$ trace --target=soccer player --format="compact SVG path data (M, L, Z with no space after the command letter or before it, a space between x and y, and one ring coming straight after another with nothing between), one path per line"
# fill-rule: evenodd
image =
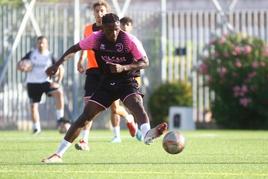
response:
M112 116L111 120L114 131L114 139L111 141L114 142L121 142L120 135L120 117L115 117L117 116L113 117ZM125 31L125 32L129 33L132 31L133 27L133 20L129 17L124 17L120 19L120 26L121 30ZM119 104L119 100L116 100L111 106L112 111L114 107L114 110L122 108L121 112L122 111L124 110L123 106L120 106ZM141 84L140 74L140 70L137 70L136 72L135 79L138 83L139 88ZM142 136L139 129L137 129L136 136L137 140L141 141L142 140ZM129 122L127 122L127 126L130 126ZM131 131L131 127L129 127L130 132Z
M51 81L46 73L46 69L50 66L55 63L55 59L52 55L48 48L48 43L47 38L43 36L38 36L36 44L36 49L29 52L19 61L17 65L17 69L24 72L27 72L27 77L26 79L28 96L30 100L31 117L33 124L33 134L37 134L41 132L40 118L39 111L38 107L41 100L42 93L46 93L49 97L51 96L55 98L56 106L56 110L57 124L60 132L66 132L70 125L68 120L64 119L64 101L63 92L60 86L63 76L64 70L61 65L58 71L54 82ZM24 61L30 62L31 66L31 69L25 69Z
M95 54L93 50L87 50L87 62L86 79L84 88L85 92L84 97L84 102L86 106L86 104L96 90L101 78L101 76L98 65L95 58ZM125 118L131 135L133 138L137 133L137 125L135 124L133 116L126 111L124 107L119 105L119 101L117 100L112 103L111 108L111 121L113 128L114 137L112 140L113 143L117 143L121 142L120 131L120 126L116 123L120 118L121 116ZM92 24L86 25L84 32L84 37L88 37L94 32L101 30L102 21L102 17L110 10L110 8L107 2L103 0L100 0L93 4L93 9L94 15L96 22ZM75 144L75 148L79 150L89 150L88 139L90 130L92 126L92 121L90 121L83 129L81 133L81 138L77 144ZM80 73L84 73L83 61L84 51L81 51L81 55L77 64L77 69ZM136 135L139 136L141 135Z
M120 21L120 26L123 31L130 33L132 31L133 27L133 20L129 17L126 16L126 17L121 18Z
M120 19L120 28L124 31L128 33L130 33L132 31L133 27L133 20L129 17L126 16ZM134 75L137 82L138 82L139 86L141 86L141 74L140 70L138 70L134 73L136 74Z
M136 37L124 32L120 28L120 24L118 16L112 13L108 13L102 17L102 31L96 32L69 48L55 64L46 70L48 75L53 75L57 71L59 66L64 62L66 56L81 50L86 50L90 49L94 50L99 67L102 74L102 79L98 88L89 100L82 113L74 123L70 127L56 152L52 155L42 160L45 163L53 163L62 162L63 155L70 146L73 141L77 138L82 128L90 121L102 111L108 108L115 100L120 99L123 103L132 113L140 126L141 132L144 138L144 143L150 145L154 139L161 136L167 129L167 124L165 123L158 124L156 127L151 129L149 119L143 105L143 101L141 93L138 90L138 85L133 76L134 71L148 67L149 61L141 43L137 39Z

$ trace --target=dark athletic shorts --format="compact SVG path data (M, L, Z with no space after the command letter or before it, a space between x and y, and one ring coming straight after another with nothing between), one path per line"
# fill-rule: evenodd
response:
M55 88L51 87L50 82L45 82L43 83L27 83L27 87L28 97L30 98L30 102L33 103L37 103L41 101L41 97L43 93L46 93L49 97L51 92L56 90L59 88Z
M100 72L97 68L93 68L91 69L87 69L86 74L86 78L84 88L85 92L84 97L90 96L94 95L93 94L96 90L99 85L101 80L101 76Z
M108 108L115 100L120 99L123 103L126 98L127 97L132 94L138 94L142 96L143 96L139 89L137 81L133 78L128 79L104 79L99 86L96 91L91 98L90 101L93 101L104 107L104 108Z

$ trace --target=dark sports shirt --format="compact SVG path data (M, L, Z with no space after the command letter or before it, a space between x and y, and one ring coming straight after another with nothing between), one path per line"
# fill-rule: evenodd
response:
M110 62L123 65L130 64L134 61L140 60L144 57L147 56L145 51L142 45L138 39L134 36L128 33L121 31L119 32L118 37L115 43L109 42L104 35L103 31L94 32L94 33L88 37L80 41L79 44L82 50L87 50L92 49L95 53L96 59L98 63L100 69L103 74L109 76L110 78L117 77L124 78L135 77L135 71L124 72L120 73L111 73L108 66L105 62Z

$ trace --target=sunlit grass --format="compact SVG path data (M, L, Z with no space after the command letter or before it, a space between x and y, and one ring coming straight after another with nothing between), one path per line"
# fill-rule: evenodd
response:
M180 155L171 155L166 153L162 148L161 139L149 146L130 137L127 131L122 131L122 143L118 144L109 143L112 137L111 131L95 131L90 132L90 142L91 150L87 152L76 151L73 146L67 151L64 157L64 163L49 165L40 163L41 159L53 153L56 149L63 136L54 131L43 131L39 136L33 136L28 132L6 131L0 131L0 178L94 178L98 178L102 179L107 178L136 178L140 179L147 178L162 178L160 179L172 178L268 178L268 132L264 131L202 131L182 132L187 141L185 149Z

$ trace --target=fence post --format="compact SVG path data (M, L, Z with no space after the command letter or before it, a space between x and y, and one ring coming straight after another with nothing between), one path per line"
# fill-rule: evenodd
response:
M77 89L79 79L78 76L79 75L77 69L77 64L79 57L79 53L76 53L74 57L74 59L73 72L74 72L72 89L73 95L72 93L73 101L73 105L72 120L73 120L77 117L79 112L78 107L78 97L77 99L78 93L78 87ZM74 0L74 44L79 42L80 36L80 23L79 4L79 0Z
M161 0L161 55L160 53L161 61L161 78L162 82L165 82L167 79L167 73L166 50L167 37L166 36L166 24L167 26L166 17L166 13L167 15L166 8L166 0Z

